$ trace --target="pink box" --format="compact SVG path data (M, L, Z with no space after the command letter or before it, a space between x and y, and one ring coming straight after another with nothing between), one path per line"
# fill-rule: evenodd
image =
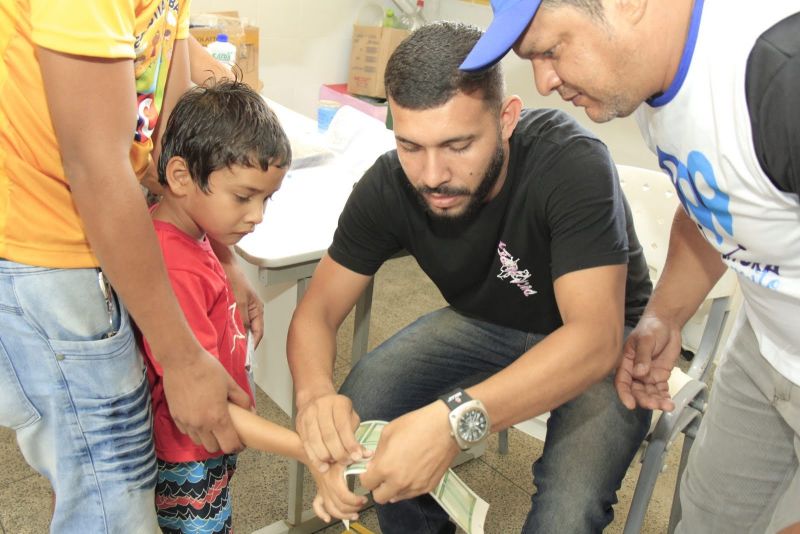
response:
M347 92L347 84L342 83L340 84L324 84L320 87L319 96L319 101L328 100L338 102L344 105L350 106L380 121L385 124L387 119L388 103L372 103L352 95Z

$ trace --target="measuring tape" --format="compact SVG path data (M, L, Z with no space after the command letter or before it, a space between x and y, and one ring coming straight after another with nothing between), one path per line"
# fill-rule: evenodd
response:
M375 533L359 523L351 523L349 529L343 532L343 534L375 534Z

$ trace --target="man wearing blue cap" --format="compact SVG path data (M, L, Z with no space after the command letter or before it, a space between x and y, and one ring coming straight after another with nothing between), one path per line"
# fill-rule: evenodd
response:
M744 301L727 353L717 371L710 402L681 483L682 519L679 532L777 532L800 519L800 446L800 277L800 6L796 0L761 2L702 0L582 0L493 0L495 19L460 68L477 71L500 60L510 48L532 63L537 88L543 95L555 90L598 122L635 113L643 135L676 188L683 207L676 212L665 272L637 328L628 339L615 385L625 405L672 409L665 382L679 352L680 330L727 266L737 273Z
M617 489L648 428L649 410L628 411L615 393L611 375L620 358L624 333L636 324L649 296L651 283L633 227L626 226L625 205L607 147L565 114L554 110L523 109L519 97L505 95L500 65L477 74L461 73L459 66L481 34L477 28L442 22L418 29L396 49L387 65L385 78L398 148L380 157L359 181L343 210L334 238L292 320L287 347L298 407L297 427L310 457L321 470L334 461L345 463L362 455L352 432L359 418L389 420L361 482L374 495L383 534L447 534L456 528L427 493L433 489L459 451L480 443L490 433L550 410L544 453L534 466L536 491L523 533L598 533L612 521ZM401 250L411 253L449 304L416 320L359 360L337 394L332 379L337 329L382 263ZM340 517L354 501L344 494L329 512ZM505 503L491 503L504 513Z

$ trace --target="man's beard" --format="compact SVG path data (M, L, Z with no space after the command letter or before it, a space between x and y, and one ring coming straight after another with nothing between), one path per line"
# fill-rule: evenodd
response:
M505 156L501 141L498 136L497 148L492 159L486 169L483 177L477 188L473 192L466 188L455 188L444 185L434 188L423 186L413 188L417 199L428 215L435 223L460 224L472 220L478 213L485 202L486 198L497 183L505 160ZM437 212L432 209L425 198L425 194L436 194L469 196L469 202L462 212L451 214L447 211L443 212Z

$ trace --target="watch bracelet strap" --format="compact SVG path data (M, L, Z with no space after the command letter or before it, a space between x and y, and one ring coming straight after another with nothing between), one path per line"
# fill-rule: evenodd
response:
M439 397L448 407L450 411L451 411L463 404L472 400L471 396L462 388L457 388Z

